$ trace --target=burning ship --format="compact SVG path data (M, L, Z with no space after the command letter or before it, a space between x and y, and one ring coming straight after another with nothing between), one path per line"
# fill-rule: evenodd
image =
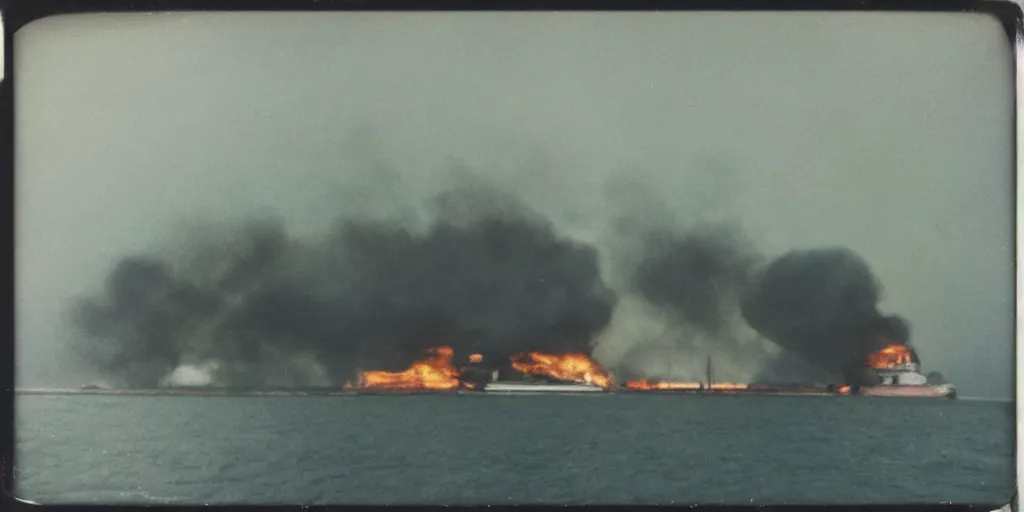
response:
M56 390L62 392L102 394L176 394L191 395L224 394L257 395L462 393L523 394L549 393L582 394L617 392L634 392L718 395L847 396L956 398L956 387L936 377L920 373L920 359L909 345L891 344L869 355L857 364L858 370L847 373L848 385L745 383L715 382L710 354L707 359L704 381L672 381L647 378L614 384L612 374L583 353L552 354L536 352L522 353L510 358L497 354L470 354L457 368L454 350L448 346L434 347L403 371L360 371L356 380L345 384L342 390L335 388L301 388L252 390L202 387L128 391L114 389L98 384L83 386L81 390ZM18 390L24 393L53 393L55 390Z
M524 377L514 380L498 380L502 376L500 370L492 374L495 378L482 386L482 391L490 393L542 393L546 392L565 393L583 393L606 392L610 390L613 376L586 355L578 353L561 354L561 355L530 352L512 358L509 365L513 371Z
M956 388L952 384L934 382L920 373L920 363L911 347L894 343L869 355L861 364L862 372L847 375L851 383L846 385L792 385L715 382L711 358L707 359L704 382L679 382L651 379L630 380L615 386L612 374L583 353L552 354L536 352L522 353L510 358L497 355L470 354L457 368L453 348L446 346L431 348L423 359L415 362L402 372L360 371L357 380L345 385L345 392L362 394L455 393L532 394L537 393L600 393L612 391L742 395L808 395L825 396L848 395L905 397L956 397Z
M454 350L446 345L430 349L424 359L415 362L408 368L401 372L375 371L360 371L356 382L345 384L344 389L366 392L441 392L458 390L461 386L458 370L453 365Z
M510 359L500 358L486 358L481 354L471 354L462 368L456 368L454 364L454 354L451 347L443 346L431 349L425 358L413 364L403 372L361 371L356 382L346 384L344 389L359 392L395 393L450 392L521 393L582 393L605 392L611 388L612 376L586 355L577 353L561 354L549 354L534 352L520 354Z
M920 361L911 347L900 344L890 344L882 349L872 353L863 361L861 373L852 377L853 384L841 385L819 385L805 384L793 385L769 384L718 383L714 381L710 355L707 361L705 381L701 382L678 382L650 379L626 381L620 387L625 391L704 394L753 394L757 395L818 396L849 395L889 397L911 397L956 398L956 386L943 382L935 382L920 373Z
M701 382L684 382L653 379L644 379L625 381L621 386L624 390L631 391L658 392L693 393L731 393L752 390L750 385L742 383L717 383L714 379L711 355L709 355L706 362L705 373L705 380Z
M868 368L858 383L851 386L849 392L853 394L865 396L900 397L935 397L956 398L956 387L948 383L933 383L925 376L920 373L920 361L916 356L915 351L906 345L892 344L869 355L865 362Z

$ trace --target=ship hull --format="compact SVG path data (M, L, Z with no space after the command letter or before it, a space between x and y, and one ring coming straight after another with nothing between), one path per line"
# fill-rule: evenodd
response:
M910 397L933 398L955 398L956 394L955 387L947 384L941 385L897 385L875 386L865 386L860 388L855 394L865 396L892 397Z
M497 382L487 383L482 390L486 393L504 393L508 394L519 393L602 393L607 390L599 387L582 384L545 384L523 383L508 382L508 383Z

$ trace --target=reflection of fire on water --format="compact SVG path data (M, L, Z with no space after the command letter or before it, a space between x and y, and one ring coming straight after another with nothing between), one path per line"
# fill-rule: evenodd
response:
M459 387L459 373L452 364L453 350L445 345L431 349L427 357L414 363L406 370L402 372L368 371L360 372L358 382L354 385L346 384L345 389L431 390L453 390Z
M874 369L887 369L906 365L912 362L911 353L907 346L898 344L891 344L880 350L868 355L865 362L869 366Z
M572 353L559 355L530 352L513 357L511 364L514 369L525 374L546 376L560 380L591 384L604 388L610 388L612 379L610 374L587 356L579 353Z

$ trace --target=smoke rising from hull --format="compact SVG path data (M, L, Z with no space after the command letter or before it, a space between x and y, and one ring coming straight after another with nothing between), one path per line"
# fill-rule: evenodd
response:
M82 300L75 308L75 324L82 330L82 351L101 371L135 387L157 386L171 378L201 381L195 369L203 367L213 384L251 386L278 384L341 384L361 368L400 370L430 347L446 343L458 353L544 351L590 351L591 340L608 324L616 298L600 277L596 249L559 236L550 224L507 196L478 188L449 191L435 198L433 223L419 229L392 222L344 218L324 240L301 241L290 238L281 223L260 220L227 232L222 240L203 242L181 268L155 258L129 257L118 264L108 279L104 295Z
M660 332L637 343L624 353L620 362L625 378L651 377L690 380L703 378L706 355L711 354L718 362L718 369L730 379L750 379L767 356L764 342L745 325L739 311L739 298L752 276L760 257L747 242L738 228L728 224L700 224L686 231L659 226L636 238L637 252L626 275L631 292L648 307L639 313L651 316L650 322L660 325Z
M737 232L715 226L703 226L682 235L665 231L656 231L649 234L645 244L645 257L635 272L634 281L637 291L650 303L680 317L681 321L711 333L717 333L726 327L737 305L736 299L747 285L758 258L745 244Z
M610 274L620 281L618 294L601 277L598 248L560 235L551 222L510 196L478 184L437 193L419 222L342 216L326 236L302 239L290 235L281 221L262 219L192 237L185 253L170 259L128 256L115 266L101 295L82 300L74 307L74 322L82 334L79 349L104 375L132 387L215 384L236 386L341 385L361 369L401 371L431 347L448 344L459 355L482 353L502 358L527 351L589 353L624 378L700 379L706 355L713 356L717 375L735 381L837 382L858 380L863 357L889 343L907 343L910 328L898 317L881 315L876 308L881 289L865 262L847 248L791 252L764 266L764 259L733 224L701 223L683 230L669 217L632 216L612 227L618 249Z
M634 376L691 379L702 375L702 356L709 353L729 374L755 381L790 382L854 382L862 380L865 356L891 343L908 344L910 326L899 316L884 316L876 309L882 289L865 262L852 251L842 248L791 252L764 266L764 259L747 243L738 229L725 225L704 224L685 232L653 230L641 245L641 256L635 261L631 285L637 296L661 315L664 331L633 346L618 362Z
M907 344L910 332L909 325L899 316L883 316L877 308L881 293L881 286L862 259L848 249L834 248L790 252L771 263L742 299L742 312L748 323L765 337L821 368L844 373L849 380L857 380L866 355L889 344Z

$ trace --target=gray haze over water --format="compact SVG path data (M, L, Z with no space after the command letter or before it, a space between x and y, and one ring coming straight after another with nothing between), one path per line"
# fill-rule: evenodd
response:
M506 189L554 224L559 233L597 246L609 286L624 292L623 264L635 250L614 227L625 216L653 227L691 227L704 221L736 225L760 254L771 260L791 250L845 245L866 260L884 288L881 311L906 317L926 370L940 370L968 396L1011 396L1013 321L1010 47L995 19L970 15L792 14L315 14L220 14L98 15L48 18L21 29L15 40L17 107L16 329L19 385L78 385L94 376L65 349L77 334L67 323L70 298L98 293L116 262L134 252L182 258L197 228L279 214L295 237L316 237L330 229L340 214L419 221L424 202L455 185L477 182ZM663 335L666 322L627 293L620 293L614 319L593 354L606 365L621 361L638 342ZM723 379L755 374L757 361L722 362Z

